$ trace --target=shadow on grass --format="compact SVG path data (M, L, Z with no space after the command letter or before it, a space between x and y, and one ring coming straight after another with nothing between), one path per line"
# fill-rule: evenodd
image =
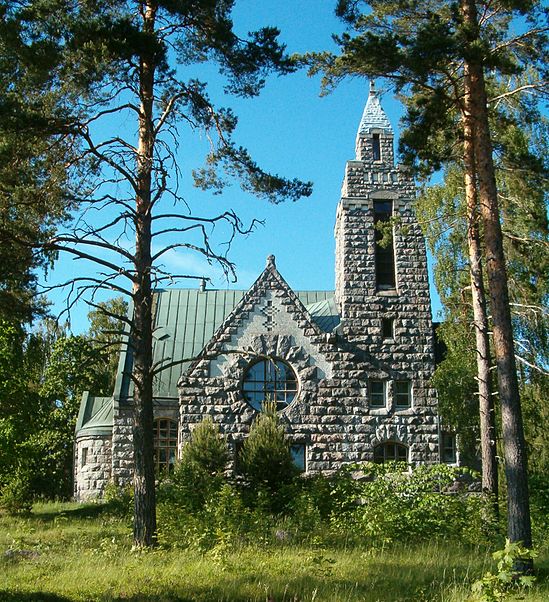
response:
M36 592L18 592L14 593L0 590L0 600L3 602L71 602L73 601L69 598L50 593Z
M69 519L94 519L105 515L121 517L123 513L117 504L101 502L90 504L81 504L75 507L43 512L39 511L34 511L28 514L27 517L45 522L51 522L62 517Z

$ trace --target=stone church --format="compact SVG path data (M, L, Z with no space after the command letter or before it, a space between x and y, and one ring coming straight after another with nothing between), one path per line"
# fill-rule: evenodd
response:
M415 463L455 462L455 442L441 431L437 411L437 398L430 381L436 363L424 239L413 212L415 186L407 171L394 164L393 130L372 88L356 136L356 159L347 162L335 223L335 291L293 291L278 270L273 256L269 256L264 270L249 290L162 289L155 293L155 328L154 361L199 357L194 361L165 370L155 383L155 463L159 472L170 468L194 426L209 416L218 424L235 454L265 399L274 400L290 440L295 461L305 472L332 471L347 463L399 460ZM75 464L75 497L81 500L101 495L108 482L126 483L132 476L131 408L132 392L127 374L131 369L132 355L126 350L121 353L118 376L113 397L101 398L84 393L76 427Z

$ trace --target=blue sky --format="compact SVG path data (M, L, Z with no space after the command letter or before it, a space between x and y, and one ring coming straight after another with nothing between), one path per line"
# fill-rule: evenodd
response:
M218 270L193 253L171 252L164 258L167 271L204 274L210 277L214 288L248 288L263 269L267 255L274 253L279 271L295 290L311 289L330 290L334 288L334 249L333 226L346 161L354 158L354 147L356 132L368 93L368 81L359 79L345 81L328 96L320 97L320 78L309 78L305 71L282 77L271 77L259 98L243 100L224 96L220 79L210 65L199 65L193 73L194 77L210 81L210 95L217 105L231 107L240 118L234 139L249 150L253 157L264 169L288 177L313 181L313 195L295 202L273 205L242 192L237 183L217 197L190 187L188 174L192 168L200 166L208 141L182 128L179 139L178 161L183 174L181 190L194 215L213 215L232 208L245 224L255 219L265 222L251 234L233 241L229 257L236 265L238 282L229 285ZM343 30L333 13L335 2L331 0L273 1L239 0L233 17L237 28L242 33L267 25L277 26L281 31L281 38L291 53L335 48L330 36ZM48 278L50 283L90 269L67 258L61 258ZM382 96L382 103L398 136L398 122L402 112L397 102L387 93ZM71 326L75 332L85 331L87 308L83 303L72 311ZM52 298L55 312L61 311L63 296L59 291ZM212 232L212 238L221 244L224 239L222 232ZM435 316L441 307L432 290ZM190 282L182 286L196 286Z

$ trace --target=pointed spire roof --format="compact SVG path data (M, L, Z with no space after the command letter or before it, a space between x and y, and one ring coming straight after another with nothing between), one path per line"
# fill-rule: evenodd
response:
M370 133L372 129L381 129L392 133L392 128L389 120L381 106L373 79L370 83L370 90L369 95L358 130L358 134L366 134Z

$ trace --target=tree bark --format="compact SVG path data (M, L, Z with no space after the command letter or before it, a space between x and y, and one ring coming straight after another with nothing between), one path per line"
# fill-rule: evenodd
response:
M482 491L492 498L494 517L497 518L499 511L495 412L491 387L491 364L487 308L482 265L482 252L480 239L475 160L470 105L470 94L464 97L464 109L462 115L464 138L464 172L467 212L467 236L470 270L470 275L476 346L477 375L479 402L480 432L482 471Z
M515 359L506 270L489 125L483 66L475 53L474 42L478 42L479 34L475 0L461 0L461 11L467 35L471 44L470 56L466 56L465 94L469 96L474 142L475 160L479 183L480 210L483 222L487 272L493 327L493 344L497 367L499 396L501 408L504 455L507 487L508 537L513 542L521 541L526 548L532 546L527 473L527 460Z
M133 401L134 405L133 438L134 454L134 544L139 547L150 547L156 544L156 511L153 438L152 344L151 229L152 197L151 193L154 145L153 106L155 69L154 54L143 52L140 58L140 102L137 161L136 227L135 280L133 287L133 329L131 339L134 347L132 376L134 385ZM153 33L155 22L155 6L146 0L140 5L144 31Z

